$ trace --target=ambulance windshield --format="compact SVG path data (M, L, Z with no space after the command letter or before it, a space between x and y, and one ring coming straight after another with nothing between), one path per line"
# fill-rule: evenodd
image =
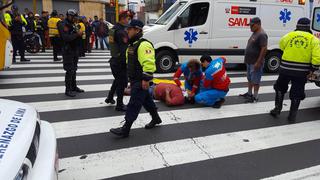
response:
M172 18L174 18L177 13L182 9L180 8L183 8L186 3L187 2L181 2L174 4L173 7L172 7L167 11L157 20L155 24L165 25L169 22L170 22Z

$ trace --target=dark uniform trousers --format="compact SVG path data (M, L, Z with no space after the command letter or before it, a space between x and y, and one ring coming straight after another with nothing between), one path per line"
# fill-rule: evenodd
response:
M108 99L113 99L114 94L116 93L117 95L117 105L119 106L123 105L123 101L124 91L127 86L128 82L127 77L127 72L126 67L121 66L120 61L121 63L121 59L112 57L110 61L110 65L112 73L114 77L114 81L113 82L110 90L108 95Z
M25 58L25 47L24 43L23 38L22 36L18 36L12 35L11 37L13 49L13 61L17 60L16 59L17 53L17 51L19 51L19 55L20 55L22 60L23 59Z
M65 79L66 92L67 91L74 91L77 86L76 81L76 73L78 66L78 61L79 57L78 56L79 52L75 51L73 52L63 52L63 67L66 72Z
M298 100L304 100L305 98L305 85L307 81L307 77L298 77L290 75L282 74L280 73L278 78L274 86L274 88L276 91L280 91L283 95L284 94L288 91L289 86L287 85L291 82L292 85L290 91L290 95L289 95L291 100L295 99Z
M141 81L139 82L131 82L131 96L129 102L127 106L127 112L126 110L125 120L128 122L134 122L137 118L142 107L143 106L151 115L153 118L156 114L157 116L157 109L156 105L153 100L150 94L147 90L142 89L142 83Z
M58 59L58 53L60 53L61 49L61 39L58 37L50 37L50 40L53 47L53 53L54 59Z

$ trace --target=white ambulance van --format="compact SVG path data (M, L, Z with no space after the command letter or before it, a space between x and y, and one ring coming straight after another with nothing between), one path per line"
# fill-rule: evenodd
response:
M261 18L263 27L269 37L269 45L266 59L265 68L268 72L274 72L278 70L280 60L282 53L278 46L279 40L282 36L296 28L296 24L299 18L304 17L309 17L310 13L309 0L177 0L158 20L153 27L145 29L144 33L144 37L152 42L156 50L157 68L158 72L169 72L173 70L176 64L187 60L191 58L198 58L203 54L207 54L215 56L226 56L229 63L244 63L243 57L247 42L251 34L249 26L250 19L257 16Z
M313 8L311 16L312 20L312 30L314 34L316 37L320 38L320 0L314 0L313 4Z
M40 120L37 111L32 107L23 103L8 100L0 99L0 180L57 180L58 161L58 157L56 149L56 140L53 128L48 122Z
M314 35L320 39L320 0L314 0L313 4L313 8L311 16L312 21L312 25L311 27ZM316 85L320 87L320 70L317 71L315 71L315 74L316 76L312 78L314 79L310 79L310 81L315 82Z

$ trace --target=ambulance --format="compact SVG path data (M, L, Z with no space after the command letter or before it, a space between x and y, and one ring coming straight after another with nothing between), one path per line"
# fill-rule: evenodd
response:
M320 0L314 0L313 5L312 14L311 12L312 25L311 27L314 35L320 39ZM320 86L320 70L314 72L315 76L316 77L312 77L312 79L308 79L312 82L316 82L315 83L319 88Z
M144 30L144 37L152 42L156 50L156 58L157 70L160 72L169 72L173 71L176 65L192 58L198 58L205 53L214 56L226 56L229 63L244 63L244 54L248 39L251 35L249 24L251 18L256 17L261 17L262 25L269 37L268 50L265 61L265 70L269 72L276 72L279 67L282 54L278 44L281 37L291 31L295 30L298 19L302 17L310 17L310 11L309 0L178 0L156 21L155 25Z
M55 134L52 126L48 122L40 120L39 113L32 107L23 103L2 99L0 99L0 180L55 180L57 179L58 161L57 148Z
M313 8L311 16L312 20L312 30L315 36L319 38L320 40L320 0L314 0L313 4Z

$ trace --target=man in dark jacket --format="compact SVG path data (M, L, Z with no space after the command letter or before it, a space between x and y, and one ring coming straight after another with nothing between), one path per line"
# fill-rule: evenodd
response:
M71 9L67 11L67 16L65 20L59 23L58 24L58 30L61 38L64 44L63 45L62 51L63 59L63 67L66 72L65 79L65 86L66 88L65 95L70 97L74 97L76 96L76 92L81 93L85 91L81 89L77 86L76 81L76 73L78 65L79 54L79 50L78 45L81 38L83 34L79 27L77 27L75 23L75 19L78 15L76 10L72 9Z
M11 18L11 20L8 25L10 33L11 33L11 39L13 47L13 62L16 62L16 58L17 52L19 49L19 54L21 57L20 61L31 61L25 58L25 46L23 38L23 27L24 29L27 25L27 22L24 17L24 16L19 13L19 10L17 6L13 4L12 9L12 14L10 14Z
M97 29L99 25L99 20L98 16L94 16L94 21L92 23L92 27L95 37L95 46L97 50L98 48L98 40Z
M115 101L113 99L115 92L117 93L117 103L116 110L119 111L126 111L126 107L123 103L123 98L124 90L127 85L126 56L126 52L128 41L128 36L126 31L125 30L127 25L129 21L128 17L129 18L127 13L121 13L119 16L119 22L111 29L110 30L109 43L110 41L111 54L110 65L114 78L115 78L112 84L112 86L106 99L105 102L109 104L115 104Z

